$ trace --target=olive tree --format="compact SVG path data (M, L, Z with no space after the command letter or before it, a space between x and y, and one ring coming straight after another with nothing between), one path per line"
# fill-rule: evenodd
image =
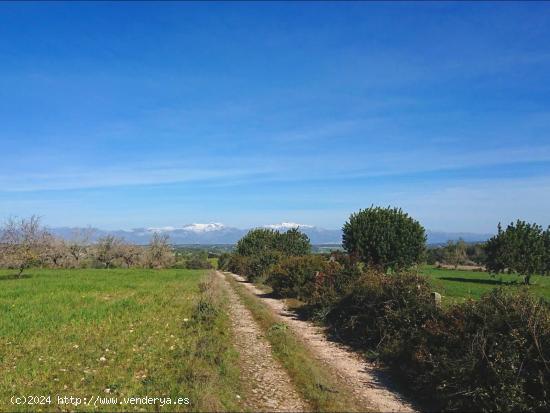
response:
M27 219L8 218L1 230L0 243L1 250L0 254L3 266L18 269L18 278L22 275L23 271L32 265L40 263L44 259L47 248L48 242L51 238L49 232L41 225L39 216L34 215Z
M501 273L503 272L514 273L524 277L524 283L529 285L531 276L538 273L541 274L546 272L545 264L548 254L548 250L545 246L545 239L547 236L543 231L541 226L518 220L514 223L509 224L504 231L499 223L497 234L487 241L485 245L486 256L486 266L489 271L493 273Z
M366 264L384 271L403 269L419 263L422 259L425 249L426 237L424 228L415 220L398 208L384 208L371 206L370 208L353 213L343 227L343 247L350 255L362 261Z

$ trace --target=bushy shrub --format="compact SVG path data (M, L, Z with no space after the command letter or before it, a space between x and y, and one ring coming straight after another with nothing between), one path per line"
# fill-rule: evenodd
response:
M247 279L252 282L261 282L266 280L271 272L273 268L282 258L281 254L275 251L269 251L264 253L257 256L251 257L249 261L249 266L245 273Z
M425 279L414 274L386 275L369 271L356 280L354 287L337 303L327 317L327 322L341 338L362 348L370 350L394 370L395 376L407 382L417 395L437 404L438 409L456 411L547 411L550 407L550 311L547 304L523 291L519 292L507 292L497 289L477 300L443 309L435 306L430 295L430 289Z
M223 270L228 270L229 264L231 258L231 254L227 253L223 253L219 256L218 261L218 269Z
M306 301L310 298L315 286L315 280L327 265L327 261L323 256L310 255L299 257L291 257L283 258L272 270L267 282L273 289L273 293L279 297L296 298Z
M306 301L310 304L313 317L319 319L324 319L342 297L347 295L353 289L356 282L363 274L363 267L360 263L352 261L348 259L341 259L345 256L339 256L334 259L329 260L325 265L322 271L318 273L315 279L314 288L310 291L310 295Z
M418 389L433 395L445 410L508 411L548 411L550 406L550 310L546 304L526 292L506 292L501 289L495 289L477 301L455 306L423 326L423 342L410 348L401 361L409 367L408 376L413 377Z
M186 260L185 267L187 269L210 269L212 268L212 264L203 256L196 254L195 254Z
M246 277L250 269L250 263L252 259L251 257L239 255L234 253L229 260L227 267L228 271L241 275Z
M397 274L389 276L372 270L368 270L357 278L350 292L341 298L332 311L326 317L336 333L346 340L360 346L375 350L381 353L390 352L395 355L400 352L400 347L408 344L425 322L432 317L435 310L432 300L429 285L425 278L414 274Z
M249 231L244 237L239 240L236 247L235 256L247 257L244 260L238 259L233 267L235 269L239 269L238 273L244 276L249 280L254 282L266 280L270 274L272 269L283 257L307 254L311 251L311 245L308 237L297 229L292 229L283 233L270 229L260 228Z

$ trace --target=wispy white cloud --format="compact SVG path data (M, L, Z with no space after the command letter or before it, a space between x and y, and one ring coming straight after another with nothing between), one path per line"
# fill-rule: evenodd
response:
M12 175L8 171L0 172L0 192L14 192L80 189L131 186L147 186L163 184L203 182L207 185L218 186L240 186L253 183L272 182L296 182L328 178L344 180L348 179L369 178L440 172L454 170L511 165L521 163L550 162L550 146L525 146L513 148L508 147L457 153L430 148L406 151L377 150L366 155L356 156L345 153L326 153L321 156L315 153L300 153L295 155L275 154L269 157L241 156L230 158L214 156L192 159L187 162L178 162L167 159L163 162L153 161L130 162L119 166L94 167L69 165L49 166L48 170L21 171ZM199 165L212 165L212 167L203 167Z
M266 180L295 181L326 178L337 179L370 178L428 173L433 173L457 170L467 170L473 168L487 168L525 163L550 162L550 146L525 146L523 147L502 147L491 150L473 150L469 152L460 152L456 153L435 148L426 148L408 151L391 151L381 150L355 156L348 153L328 153L321 156L314 153L291 156L281 156L266 160L264 165L269 168L270 173L257 177L257 180ZM473 179L483 179L482 175ZM550 176L550 167L548 172Z
M74 171L30 173L20 173L14 176L0 175L0 187L3 192L21 192L55 190L65 190L133 186L140 186L179 183L185 183L216 180L239 179L262 172L258 169L220 168L210 168L160 167L143 167L138 165L128 166L117 168L98 168L90 170L74 169Z

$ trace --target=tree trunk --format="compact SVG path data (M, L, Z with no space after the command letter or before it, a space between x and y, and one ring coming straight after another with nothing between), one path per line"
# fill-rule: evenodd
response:
M527 275L525 275L524 278L524 284L526 285L530 285L530 281L531 275L529 274Z

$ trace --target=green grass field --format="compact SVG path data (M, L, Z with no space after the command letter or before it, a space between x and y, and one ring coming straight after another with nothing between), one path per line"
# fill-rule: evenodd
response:
M10 401L11 396L71 396L89 399L96 396L107 397L153 397L190 398L190 404L169 407L164 410L236 410L235 397L239 387L237 354L231 347L229 323L225 311L219 311L206 323L196 322L197 304L200 298L199 283L206 275L205 271L181 270L53 270L31 269L23 279L10 279L8 270L0 272L0 411L58 410L159 410L159 405L123 406L59 406L56 399L49 405L13 405Z
M502 274L493 277L489 274L485 272L480 272L456 270L438 269L433 266L423 266L421 272L430 278L435 290L443 295L443 300L448 303L457 302L462 302L468 299L477 299L484 293L496 288L501 287L512 289L528 288L531 292L544 298L550 302L550 277L540 276L533 276L531 279L531 285L525 288L522 284L522 278L516 275Z

